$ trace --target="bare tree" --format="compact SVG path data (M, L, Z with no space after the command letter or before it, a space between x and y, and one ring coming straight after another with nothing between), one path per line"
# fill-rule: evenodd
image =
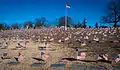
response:
M46 26L47 28L46 21L47 23L47 19L44 17L39 18L35 19L35 27L39 28L44 27Z
M82 28L83 27L81 23L79 22L76 24L72 24L74 28Z
M12 24L11 28L12 27L14 29L19 29L19 24L18 23Z
M0 23L0 30L3 30L4 26L4 24L2 23Z
M24 28L28 28L26 27L31 28L33 27L33 22L31 21L26 21L28 22L24 22Z
M86 26L87 20L88 19L84 18L83 23L83 28L86 28L87 24Z
M60 16L59 23L57 25L58 27L63 26L65 26L65 16L61 17ZM73 22L72 18L67 16L67 27L68 27L72 26Z
M96 21L95 27L98 28L98 23Z
M104 23L114 23L114 27L117 27L117 24L120 20L120 0L110 0L109 5L108 3L107 12L106 10L107 15L106 16L102 16L101 18L101 22Z
M0 23L0 30L8 30L12 28L8 25L10 24L4 23Z

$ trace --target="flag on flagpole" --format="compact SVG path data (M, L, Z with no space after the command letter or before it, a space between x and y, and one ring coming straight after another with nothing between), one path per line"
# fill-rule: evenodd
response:
M66 3L66 8L71 8L71 6L67 4Z

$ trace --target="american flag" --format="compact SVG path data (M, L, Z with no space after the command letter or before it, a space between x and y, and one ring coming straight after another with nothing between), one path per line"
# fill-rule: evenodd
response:
M78 51L77 59L84 60L86 56L86 52L82 52Z
M43 60L48 61L50 56L46 54L43 54L42 57Z
M19 56L18 57L18 61L20 61L24 59L25 58L21 55Z
M52 46L49 42L47 45L47 47L51 47Z
M120 61L120 57L118 56L115 58L115 62L118 63Z
M7 56L9 54L7 53L3 53L3 56Z
M68 60L63 58L59 61L62 62L68 62Z
M71 6L67 4L66 3L66 8L71 8Z
M46 53L42 52L41 52L41 57Z
M100 53L99 52L97 60L104 59L103 55L104 54Z

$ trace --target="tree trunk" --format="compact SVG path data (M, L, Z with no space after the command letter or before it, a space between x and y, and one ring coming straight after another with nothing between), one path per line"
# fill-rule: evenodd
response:
M114 8L114 26L116 29L117 25L117 16L116 5Z
M114 22L114 26L116 29L117 25L117 22Z

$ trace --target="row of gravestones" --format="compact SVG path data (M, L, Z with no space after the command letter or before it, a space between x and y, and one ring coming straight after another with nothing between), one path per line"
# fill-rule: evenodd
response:
M58 36L60 35L60 34L58 32L58 34L53 37ZM45 36L44 33L43 35ZM53 30L53 32L54 32L54 31ZM78 35L79 35L79 34L78 33ZM36 35L35 34L35 36L36 36ZM92 36L92 35L91 34L91 36Z
M97 66L93 66L79 65L73 65L68 69L71 70L106 70L106 68L104 67ZM50 69L55 70L66 70L66 64L51 64ZM45 63L35 63L31 64L31 67L36 67L45 68ZM6 64L10 65L19 65L21 63L17 62L10 62ZM114 67L111 69L108 68L107 70L120 70L120 68L116 67Z
M39 67L43 65L44 64L35 63L31 65L34 67ZM86 66L74 66L70 68L73 69L78 68L76 69L81 68L85 67ZM53 65L55 64L51 65L51 67L56 68L54 67L59 67L57 68L64 66L62 65L58 65L60 64L56 65L58 64ZM18 62L9 62L8 64L12 65L16 65L20 63ZM87 49L80 49L77 51L85 51ZM101 69L97 69L95 68L97 67L92 67L96 69L95 70L99 70ZM113 69L116 70L117 70L117 68ZM6 55L5 53L4 55ZM88 66L87 68L89 68ZM91 68L91 67L90 66L90 68Z

